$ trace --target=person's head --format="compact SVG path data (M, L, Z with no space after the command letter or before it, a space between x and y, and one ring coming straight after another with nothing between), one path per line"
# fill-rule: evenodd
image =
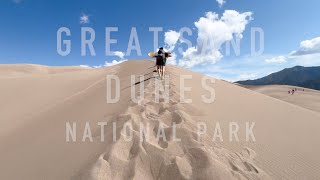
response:
M161 54L164 52L163 47L160 47L158 53Z

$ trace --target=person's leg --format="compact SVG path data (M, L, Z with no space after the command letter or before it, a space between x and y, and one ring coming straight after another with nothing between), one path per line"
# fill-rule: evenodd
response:
M165 68L165 66L162 66L162 78L164 78Z
M159 76L161 80L162 77L162 66L160 66L160 73Z
M160 73L161 69L159 65L157 65L157 72L160 78L161 74L161 71Z
M160 66L160 79L164 78L163 77L162 74L163 76L163 66Z

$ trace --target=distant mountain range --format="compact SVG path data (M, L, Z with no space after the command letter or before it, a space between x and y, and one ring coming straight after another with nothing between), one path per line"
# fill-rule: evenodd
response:
M254 80L249 80L235 82L244 85L270 85L274 84L283 85L290 85L320 90L320 67L310 67L296 66L291 68L287 68L278 72L276 72L262 78Z

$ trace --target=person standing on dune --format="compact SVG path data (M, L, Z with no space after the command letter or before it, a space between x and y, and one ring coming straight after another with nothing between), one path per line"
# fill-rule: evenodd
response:
M163 79L165 71L165 67L167 58L170 57L170 53L169 52L165 52L162 46L155 55L156 59L157 72L158 72L160 79Z

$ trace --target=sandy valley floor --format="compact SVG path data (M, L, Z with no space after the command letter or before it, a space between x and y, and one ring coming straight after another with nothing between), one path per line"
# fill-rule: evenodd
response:
M301 107L315 111L320 112L320 91L304 88L294 86L278 85L271 85L267 86L248 86L248 88L261 93L287 102L293 104L297 105ZM294 95L288 93L288 91L294 89L298 90L293 94Z

